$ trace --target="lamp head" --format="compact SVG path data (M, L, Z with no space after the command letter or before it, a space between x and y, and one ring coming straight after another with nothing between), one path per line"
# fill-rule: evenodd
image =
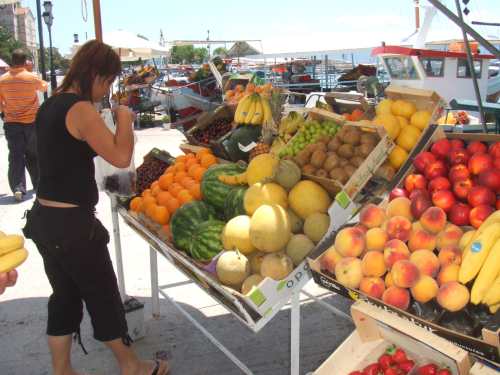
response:
M45 10L45 12L50 13L52 12L52 2L50 1L44 1L43 6Z

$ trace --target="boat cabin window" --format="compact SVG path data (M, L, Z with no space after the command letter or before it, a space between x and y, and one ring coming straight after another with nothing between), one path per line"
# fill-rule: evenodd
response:
M384 57L385 64L387 65L391 78L396 79L418 79L417 73L413 62L411 58L407 56L404 57L400 56L393 56L391 57Z
M472 77L467 59L458 59L457 66L457 78L470 78ZM481 60L475 60L474 63L474 67L477 78L481 78L482 68L482 64Z
M444 58L426 57L420 57L420 61L425 72L427 77L443 77L444 75Z

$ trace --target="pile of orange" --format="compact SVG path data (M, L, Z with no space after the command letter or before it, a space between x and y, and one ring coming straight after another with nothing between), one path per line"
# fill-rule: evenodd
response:
M152 183L149 188L143 191L141 195L132 199L130 203L130 210L137 213L142 212L152 220L157 223L163 226L164 230L169 233L168 223L171 217L177 209L186 203L195 200L202 200L200 186L201 180L206 170L211 166L217 163L217 159L212 153L210 149L202 148L196 154L191 153L177 157L175 163L167 168L161 177Z
M273 87L272 87L271 83L267 83L261 86L257 86L253 83L248 83L245 87L241 84L236 86L234 90L227 90L225 93L225 99L228 103L232 104L236 104L243 98L248 95L255 93L261 94L265 97L269 98L271 91Z

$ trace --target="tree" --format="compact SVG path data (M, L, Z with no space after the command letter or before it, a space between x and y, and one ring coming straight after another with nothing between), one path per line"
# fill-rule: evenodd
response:
M214 50L213 54L216 55L223 57L223 58L227 56L228 52L229 51L225 48L223 47L219 47Z
M201 63L206 60L208 56L208 52L206 48L201 47L195 49L193 45L186 45L184 46L173 46L171 53L171 57L172 63L176 64L180 64L184 63L188 64L195 63Z
M60 69L64 71L65 71L69 68L70 62L70 61L62 56L57 48L53 47L52 49L53 57L53 63L54 69ZM49 48L45 48L45 58L46 70L49 71L50 67ZM41 50L39 50L39 57L41 54Z
M15 49L25 49L24 45L18 41L14 39L13 35L6 29L0 26L0 58L10 65L11 63L11 58L12 54Z
M195 48L194 51L194 62L197 63L201 64L202 63L207 59L208 55L208 50L205 48L201 47L199 48Z

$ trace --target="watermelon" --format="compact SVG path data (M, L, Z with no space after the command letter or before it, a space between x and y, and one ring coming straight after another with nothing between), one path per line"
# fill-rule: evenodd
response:
M208 262L222 251L223 247L221 237L225 224L223 221L215 220L208 220L198 225L195 229L189 252L193 259L204 262Z
M223 174L228 175L234 175L239 174L245 171L245 168L239 165L233 163L221 164L210 167L204 174L201 184L201 192L204 201L214 207L218 213L224 213L224 205L226 198L231 191L238 187L229 185L219 181L218 176Z
M240 145L244 147L248 146L253 142L258 143L261 136L262 130L262 126L252 126L242 125L231 132L230 136L227 139L223 141L222 145L228 156L231 161L240 161L238 160L248 161L250 152L245 152L241 150Z
M201 223L215 218L215 210L203 201L192 201L181 206L174 214L171 220L170 227L172 234L174 243L178 249L188 251L192 242L192 238L195 228Z
M245 211L243 202L245 193L248 189L244 187L237 187L230 191L225 200L224 209L224 214L226 221L228 221L237 216L242 215L246 215L246 211Z

